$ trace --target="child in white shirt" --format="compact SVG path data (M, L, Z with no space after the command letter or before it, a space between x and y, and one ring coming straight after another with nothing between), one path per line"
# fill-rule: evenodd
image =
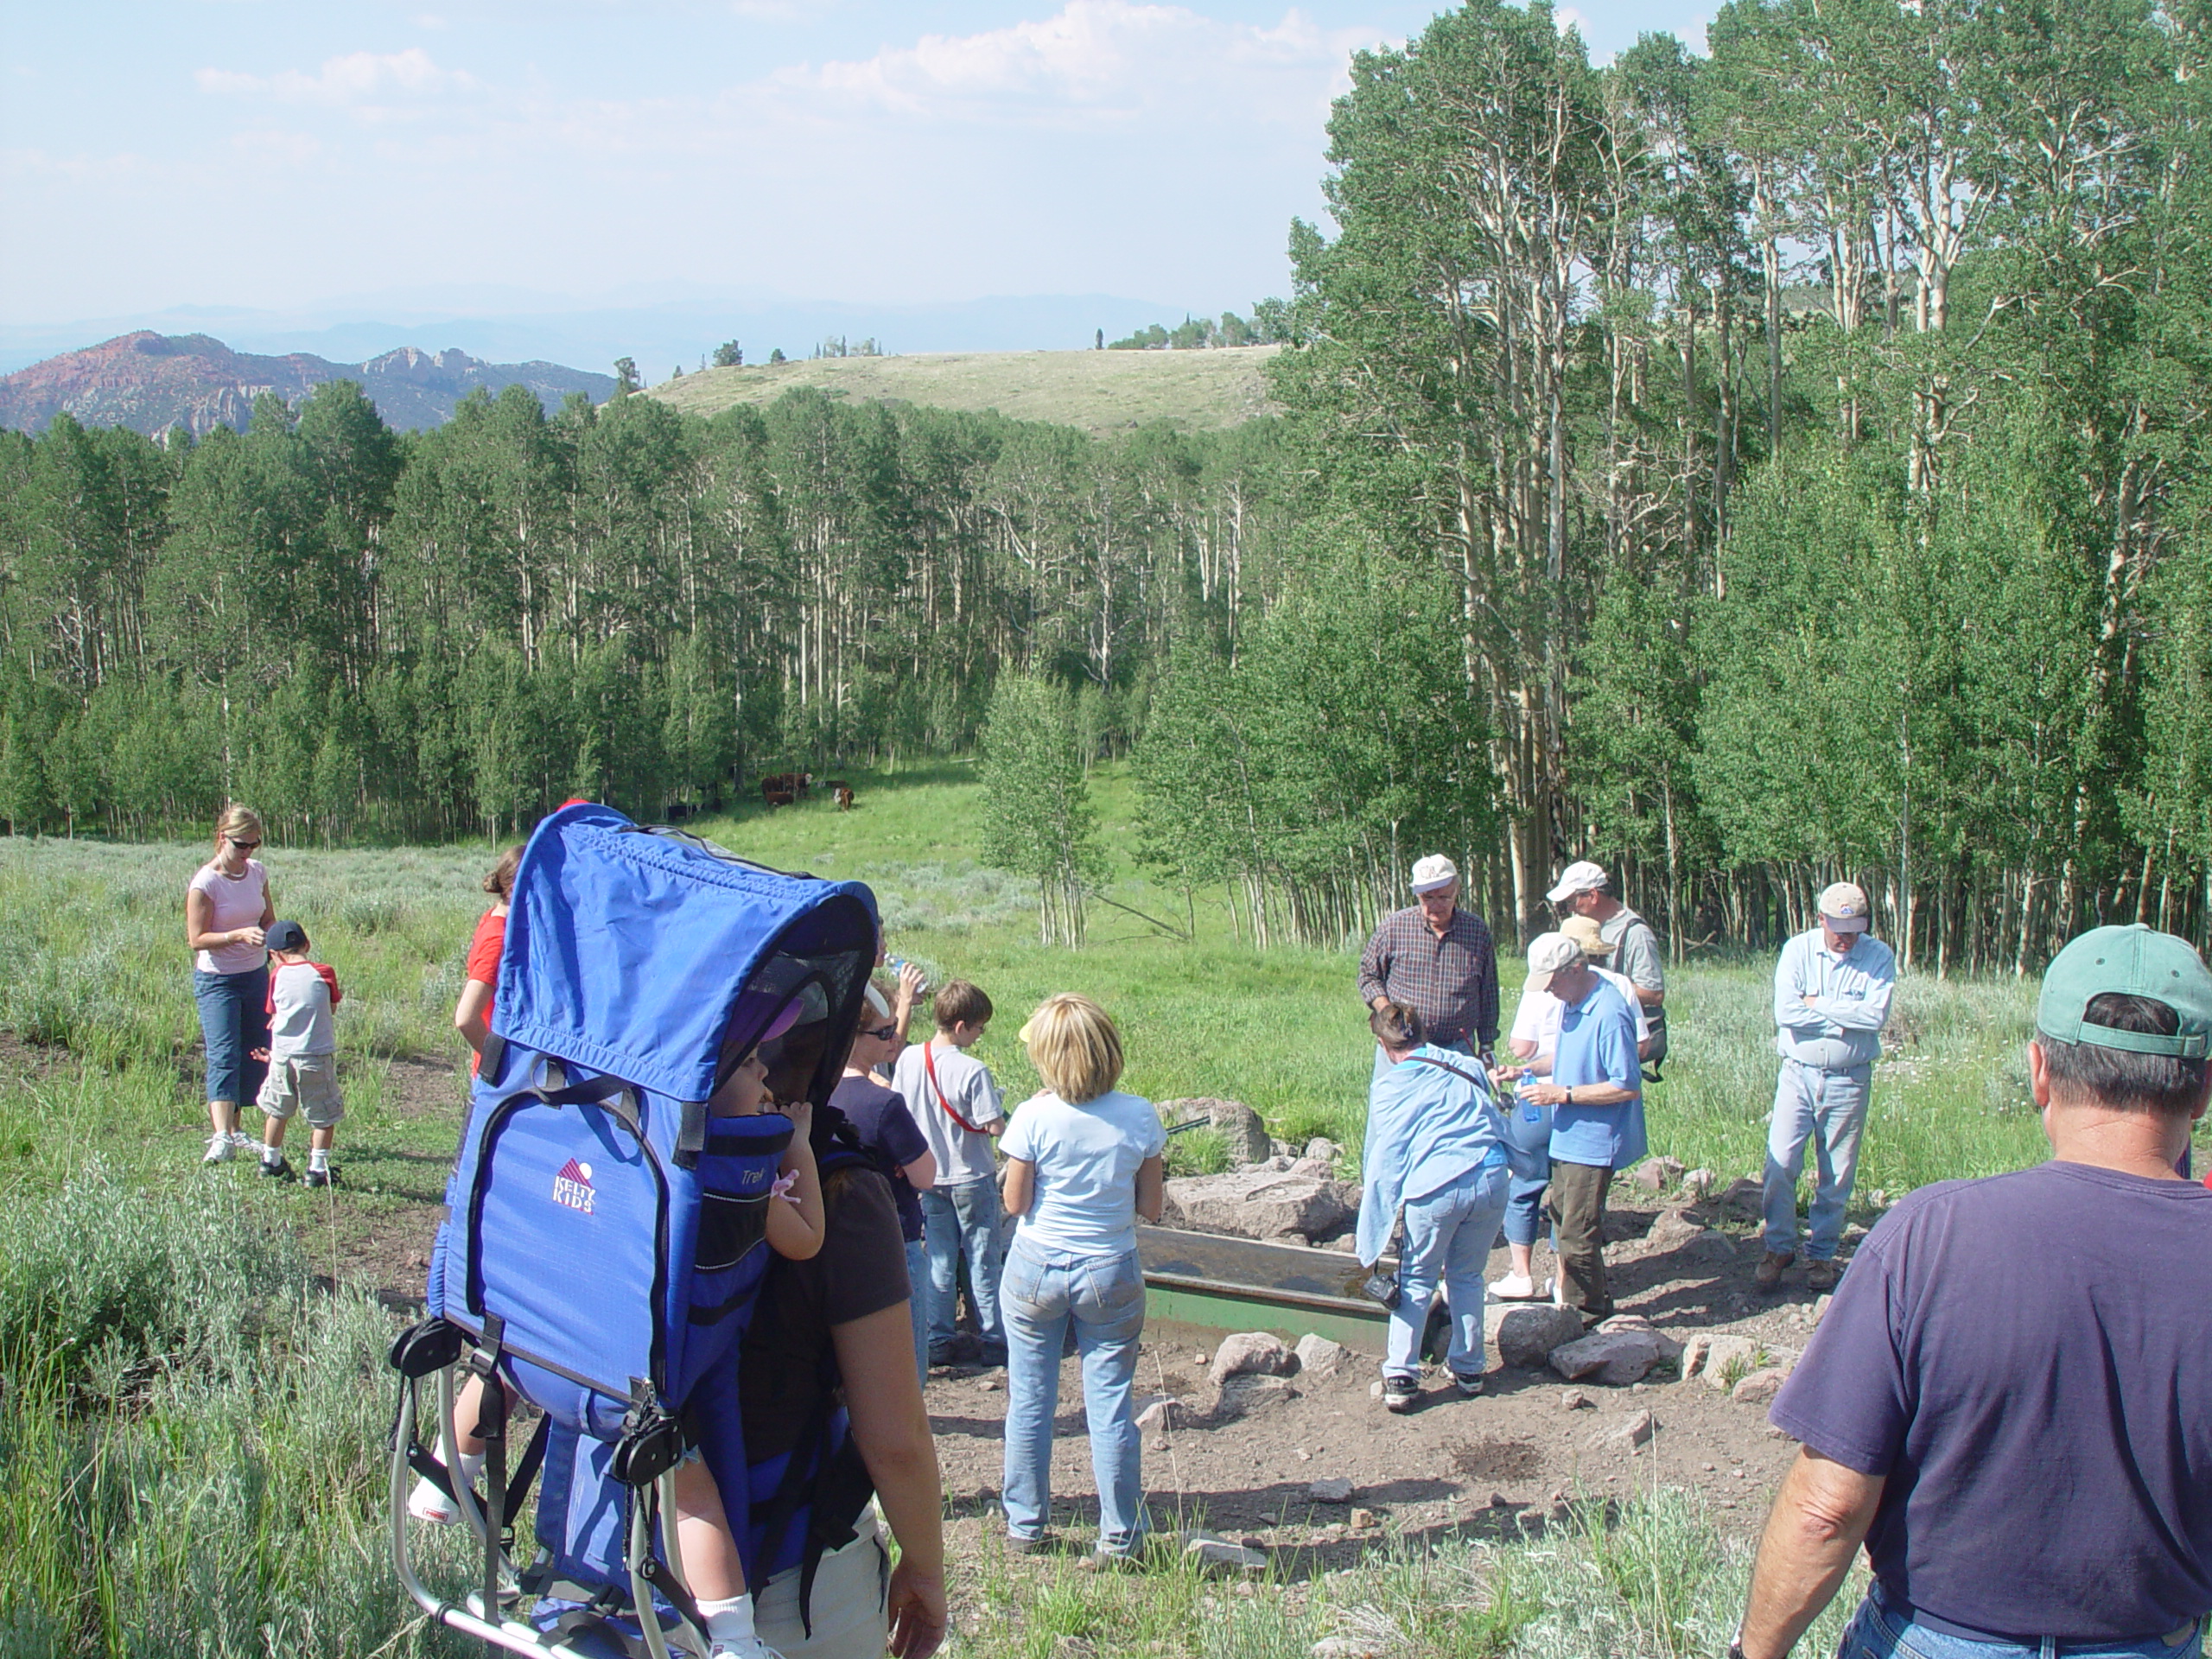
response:
M265 1058L269 1068L257 1103L266 1118L260 1173L271 1178L289 1178L293 1173L282 1151L288 1124L294 1114L303 1111L310 1128L310 1164L302 1183L313 1188L335 1185L338 1173L330 1162L335 1128L346 1113L336 1075L333 1012L343 996L333 969L308 957L308 937L296 921L277 920L269 925L264 938L271 959L266 1007L270 1020L270 1046L255 1057Z

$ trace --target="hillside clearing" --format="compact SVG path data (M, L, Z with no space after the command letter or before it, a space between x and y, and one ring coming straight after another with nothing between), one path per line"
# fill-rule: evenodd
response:
M1071 425L1098 435L1164 420L1188 430L1214 430L1279 412L1268 398L1262 368L1280 347L1268 346L1204 351L969 353L796 360L779 365L707 370L653 386L647 394L687 412L711 416L735 405L765 404L798 386L817 387L831 397L861 401L910 403L972 413L995 410L1009 418Z

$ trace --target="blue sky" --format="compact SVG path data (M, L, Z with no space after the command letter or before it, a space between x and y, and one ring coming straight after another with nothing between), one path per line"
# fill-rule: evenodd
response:
M1123 294L1211 311L1285 289L1287 221L1319 212L1325 111L1353 49L1417 32L1436 8L1398 0L165 0L160 4L0 1L0 321L37 323L194 304L321 310L400 298L484 310L711 295L941 302L1000 295ZM1700 40L1707 7L1688 0L1588 0L1573 12L1600 56L1656 28Z

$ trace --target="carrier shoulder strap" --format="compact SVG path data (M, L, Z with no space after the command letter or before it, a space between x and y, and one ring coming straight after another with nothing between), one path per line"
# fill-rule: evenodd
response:
M962 1128L974 1134L985 1134L988 1133L963 1116L951 1104L938 1078L934 1065L932 1042L925 1041L923 1045L925 1072L940 1109Z
M1425 1055L1415 1055L1410 1057L1418 1062L1450 1073L1485 1093L1489 1093L1489 1085L1474 1076L1446 1062Z

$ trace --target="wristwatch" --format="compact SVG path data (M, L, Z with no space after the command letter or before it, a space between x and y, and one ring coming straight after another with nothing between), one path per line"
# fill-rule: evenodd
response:
M1564 1103L1570 1105L1574 1104L1573 1089L1573 1084L1566 1087Z

